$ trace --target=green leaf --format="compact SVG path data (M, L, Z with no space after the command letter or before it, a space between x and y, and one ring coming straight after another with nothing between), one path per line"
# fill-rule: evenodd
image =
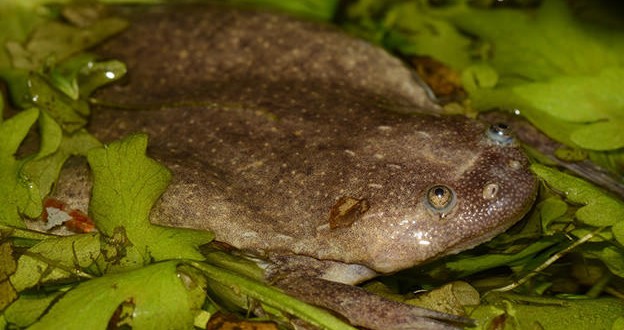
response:
M62 296L38 322L32 325L29 329L105 329L117 308L124 308L129 315L122 313L121 322L129 327L139 329L192 329L195 315L199 310L204 300L202 280L194 274L178 270L178 261L159 263L123 273L111 274L79 284ZM78 311L73 313L68 311Z
M616 151L624 147L624 134L620 128L624 126L624 98L621 93L624 85L624 30L576 18L565 0L542 1L537 8L499 8L495 10L479 8L468 1L457 1L434 5L424 0L419 1L382 3L363 0L347 7L347 28L406 55L428 55L462 72L462 85L470 94L470 105L480 110L498 108L517 109L537 127L554 139L571 147L600 151ZM601 163L607 165L622 159L622 152L603 154ZM610 166L617 174L622 172L622 166Z
M28 79L30 98L33 104L50 114L59 124L65 132L72 133L85 126L87 122L87 118L89 111L88 105L83 101L78 100L74 101L70 97L55 89L47 82L43 76L32 73Z
M585 224L597 227L607 226L611 226L624 221L624 202L610 196L602 190L583 180L563 173L548 167L538 164L532 164L531 169L546 182L549 186L555 190L563 193L569 202L584 205L577 210L576 217Z
M2 141L0 145L0 155L4 158L13 158L13 157L31 127L37 119L39 115L39 111L36 109L31 109L21 112L5 121L0 122L0 137Z
M9 280L9 277L15 272L17 265L14 255L14 251L12 243L4 240L4 234L0 236L2 240L0 243L0 265L3 265L0 268L0 310L3 310L17 298L17 292Z
M620 244L624 244L624 221L619 221L619 222L613 225L612 228L612 232L614 236L614 237ZM623 276L624 278L624 273Z
M624 118L620 113L620 109L624 109L624 98L617 93L624 87L622 80L624 76L624 68L612 67L595 72L591 75L572 75L556 77L545 82L527 83L511 89L527 107L541 111L565 121L580 123L603 121L612 118Z
M125 64L119 61L111 60L112 61L94 62L89 62L86 66L81 67L76 78L78 80L80 97L81 95L84 99L88 96L97 88L117 80L125 75L127 70Z
M54 237L44 240L27 250L18 260L17 270L11 277L11 282L18 292L32 287L62 280L75 280L80 279L80 274L86 276L85 269L89 268L96 260L100 254L100 238L98 234L85 234L81 235L74 235L62 237Z
M452 11L440 12L440 16L447 17L460 29L492 44L491 54L488 59L491 64L501 75L501 79L515 80L521 76L526 82L537 81L544 81L554 77L584 75L593 75L600 72L606 67L617 67L624 64L624 60L620 55L624 49L624 34L609 28L584 22L575 18L566 2L562 0L543 1L537 10L507 9L503 8L495 10L479 9L466 6L459 6Z
M566 203L559 198L555 197L551 197L540 202L537 206L540 212L542 229L544 232L552 234L552 231L548 228L551 223L559 219L566 214L569 207Z
M34 108L20 113L0 124L0 139L7 142L0 144L0 191L8 192L0 196L0 224L19 227L23 227L22 216L33 218L38 217L42 211L42 200L50 191L60 172L62 165L70 155L85 154L88 149L99 145L98 141L84 130L68 135L63 135L59 125L45 112L40 112ZM38 117L41 136L41 145L38 152L20 160L14 159L14 154L34 122Z
M398 2L391 5L377 1L359 1L348 7L346 28L355 33L374 42L379 43L392 50L408 55L430 56L456 69L461 69L471 64L469 51L470 39L457 30L451 23L444 19L438 18L425 1ZM380 16L378 22L372 19Z
M621 128L624 127L624 118L618 118L603 122L598 122L587 125L572 132L570 137L573 142L580 147L593 150L611 150L624 147L624 130ZM624 79L624 75L620 78Z
M110 17L98 19L91 18L84 22L83 26L75 26L58 20L59 10L51 10L42 4L54 2L47 0L28 1L9 0L0 4L0 71L0 77L7 81L13 101L20 107L30 106L30 99L25 83L32 72L44 73L49 72L49 80L55 88L64 93L65 97L76 99L76 86L74 81L65 79L54 69L56 64L95 45L105 39L123 30L128 24L125 20L114 17ZM59 2L70 2L67 0Z
M46 112L42 112L39 119L39 128L41 136L41 143L40 148L36 156L37 160L43 158L53 154L57 151L61 143L63 137L63 133L61 128L59 124L48 114Z
M41 1L5 0L0 3L0 32L0 46L0 76L6 78L3 73L11 67L11 58L5 46L8 40L21 42L25 41L32 30L38 25L45 21L54 17L53 13L45 8L39 6Z
M49 71L49 79L51 84L57 89L62 92L73 100L85 99L97 88L101 86L117 80L126 74L126 69L125 64L119 61L114 60L108 61L96 61L96 55L92 54L79 54L60 63Z
M404 54L408 55L431 56L456 69L462 69L470 64L470 57L467 51L470 44L469 38L457 31L451 23L431 15L426 5L416 1L396 5L389 10L384 20L384 26L390 31L389 40L385 42L391 49L395 49Z
M146 156L147 136L143 134L136 134L103 147L91 150L88 154L88 161L92 169L94 178L93 194L90 206L90 211L100 230L110 236L116 226L124 226L128 231L140 229L145 226L152 206L166 188L171 178L171 174L169 170Z
M314 306L309 305L283 293L279 290L268 286L264 283L258 282L247 277L228 270L205 263L191 262L190 264L204 273L209 280L231 289L233 294L241 294L258 301L268 306L282 310L289 314L294 315L322 329L355 329L327 311Z
M497 267L506 266L522 265L525 264L537 254L542 251L551 247L557 243L557 240L547 238L536 242L528 246L521 251L516 253L497 254L491 253L478 256L455 258L451 258L444 264L448 270L461 274L457 277L464 277L477 272Z
M21 170L21 176L29 183L30 201L30 208L37 208L41 210L42 206L41 202L51 191L60 173L62 166L69 157L73 155L80 155L85 156L90 149L101 146L101 143L84 129L77 131L72 134L63 134L58 125L52 118L43 112L40 121L42 146L37 154L25 161L24 165ZM54 144L45 142L55 140ZM53 127L52 129L44 128L48 126ZM46 129L52 131L46 134ZM60 140L58 140L58 134L60 134ZM52 149L53 145L57 149ZM49 136L53 133L54 137Z
M598 71L593 76L563 76L551 79L546 82L540 82L530 83L488 91L475 90L473 95L477 107L486 108L495 106L510 108L517 108L539 128L545 131L555 138L571 146L595 150L613 150L624 146L624 135L620 128L624 126L624 98L620 96L620 92L624 87L624 69L616 67ZM551 133L556 128L557 132Z
M338 7L339 1L335 0L317 0L313 1L303 0L286 1L278 0L228 0L224 2L234 5L243 6L250 5L262 7L272 8L302 16L322 20L328 20L332 19Z
M482 321L475 329L542 329L557 330L610 329L624 312L624 302L620 299L609 298L595 299L581 299L577 300L522 296L513 294L488 294L483 298L486 302L471 313L471 317L477 317Z
M468 67L462 72L462 84L465 89L470 92L474 91L480 88L490 88L495 86L498 82L498 75L497 71L490 66L481 62L480 64L475 64Z
M63 292L55 292L48 294L21 294L18 300L17 300L3 311L3 315L8 323L19 328L25 328L31 325L37 321L55 299L60 296Z
M24 161L15 159L14 155L31 127L37 119L39 115L39 111L33 108L19 113L5 121L0 123L0 160L0 191L4 193L0 193L0 225L11 226L22 228L25 226L20 217L25 213L30 216L38 216L31 211L25 208L29 201L29 183L24 180L20 175L20 170Z
M128 24L125 20L114 17L100 19L87 26L79 27L56 21L49 21L39 25L33 30L29 37L27 42L23 44L16 42L8 42L7 47L12 58L12 63L15 68L31 70L36 70L43 67L51 57L54 62L61 61L76 53L95 45L105 39L121 31L126 28Z
M619 128L624 126L624 100L620 92L624 87L624 61L621 54L624 49L624 31L577 20L563 0L544 1L537 11L510 9L482 10L465 7L461 10L455 10L446 16L460 29L477 36L492 45L492 53L483 57L499 74L498 86L483 86L482 90L472 90L473 104L482 110L497 107L518 109L535 125L550 136L570 146L594 150L614 150L624 146L624 136Z
M170 228L153 225L148 221L151 207L165 190L171 178L169 170L146 156L147 138L146 134L136 134L101 148L92 149L88 154L88 160L94 176L94 182L90 207L90 212L99 230L108 236L112 236L116 228L123 227L128 238L145 259L163 260L173 258L204 259L197 249L198 246L210 242L213 237L212 233L205 231L176 228Z
M584 250L586 256L600 259L609 269L612 273L620 277L624 278L624 254L622 251L622 249L615 246L607 246L597 245L595 246L585 247Z

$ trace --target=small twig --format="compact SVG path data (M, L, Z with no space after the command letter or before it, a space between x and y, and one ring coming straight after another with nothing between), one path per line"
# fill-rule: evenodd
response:
M63 265L59 264L57 260L50 259L38 253L33 253L29 251L25 251L22 255L25 255L37 260L45 263L49 267L57 268L80 278L86 279L90 279L94 278L94 276L85 272L78 268L67 267Z
M577 247L586 242L595 236L596 234L604 229L604 227L601 227L587 234L571 244L567 247L555 254L549 258L543 263L534 269L532 272L508 285L500 288L493 289L490 291L502 292L509 291L514 289L525 283L533 277L551 265L559 259L570 252Z

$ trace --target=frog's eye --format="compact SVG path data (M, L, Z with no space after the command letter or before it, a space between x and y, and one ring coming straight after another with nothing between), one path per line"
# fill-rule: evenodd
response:
M437 185L430 187L425 196L425 205L433 211L437 213L445 213L451 210L455 206L456 202L456 197L454 191L450 188L446 186L442 185Z
M504 123L498 123L491 125L487 131L487 135L490 139L496 143L504 145L510 144L513 140L513 138L510 127Z

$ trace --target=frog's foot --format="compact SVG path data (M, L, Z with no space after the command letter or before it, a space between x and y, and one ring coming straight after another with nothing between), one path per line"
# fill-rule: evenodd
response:
M382 297L369 292L359 287L349 285L312 277L298 276L287 276L273 283L288 293L306 302L332 310L346 318L351 324L371 329L428 329L433 330L456 329L462 329L466 326L474 325L473 320L465 317L438 312L394 301Z

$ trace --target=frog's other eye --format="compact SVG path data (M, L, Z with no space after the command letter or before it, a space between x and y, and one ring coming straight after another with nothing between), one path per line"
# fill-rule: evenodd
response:
M456 203L456 199L455 192L449 187L442 185L436 185L429 188L429 189L424 197L425 205L431 210L437 213L446 213L454 207Z
M507 124L503 123L497 123L491 125L487 131L487 135L490 139L496 143L503 145L510 144L513 140L511 129Z

